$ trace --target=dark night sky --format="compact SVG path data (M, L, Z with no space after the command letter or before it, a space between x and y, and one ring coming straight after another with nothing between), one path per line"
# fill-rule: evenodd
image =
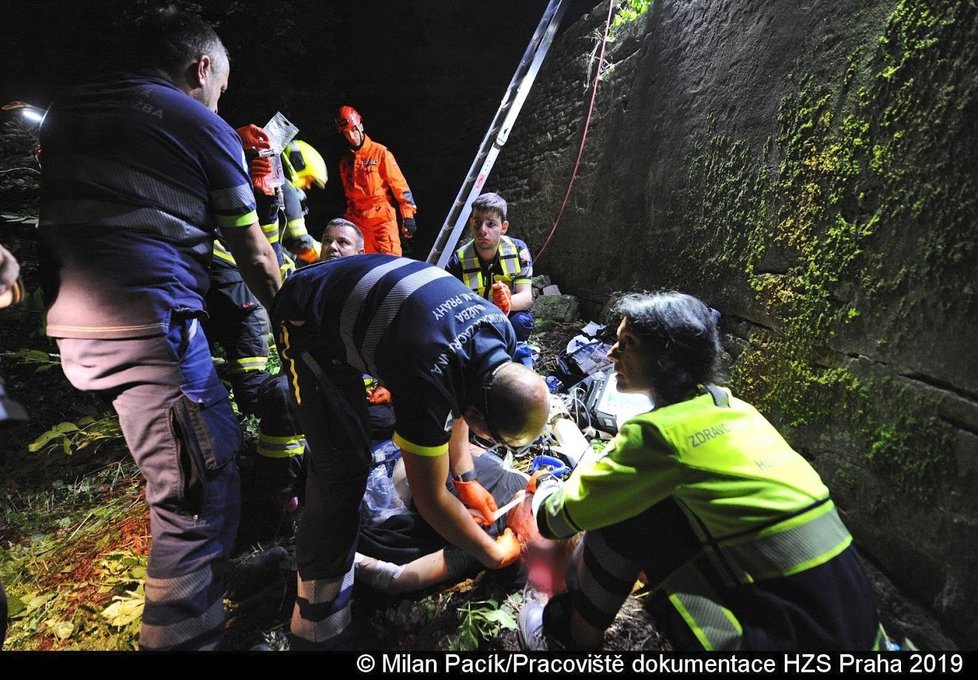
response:
M279 109L300 128L299 137L314 145L325 157L332 177L325 192L311 191L309 226L316 231L343 209L343 198L334 167L342 144L331 123L337 105L349 103L362 113L367 133L393 150L418 201L420 234L413 255L423 259L442 223L529 40L546 7L547 0L418 0L413 2L389 0L263 2L216 0L204 3L204 17L214 23L231 53L231 87L220 103L220 112L234 127L249 122L264 123ZM127 66L135 16L150 3L115 0L8 0L4 1L5 40L0 42L0 60L4 75L0 85L0 102L19 98L44 107L69 84ZM565 27L596 5L596 0L573 0L563 23Z

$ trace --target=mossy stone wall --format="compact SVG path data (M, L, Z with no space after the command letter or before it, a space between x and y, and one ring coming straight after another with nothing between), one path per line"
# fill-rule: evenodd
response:
M583 159L567 209L537 267L566 291L597 302L614 290L667 287L693 292L721 311L732 386L777 424L796 448L813 462L831 489L864 556L939 618L945 633L966 647L978 644L978 620L971 611L978 592L978 492L978 359L975 352L978 272L978 10L974 2L889 0L822 3L778 0L718 0L710 3L656 2L647 14L619 30L609 48ZM488 185L511 201L511 231L538 251L553 226L578 151L594 60L608 6L603 4L560 36Z

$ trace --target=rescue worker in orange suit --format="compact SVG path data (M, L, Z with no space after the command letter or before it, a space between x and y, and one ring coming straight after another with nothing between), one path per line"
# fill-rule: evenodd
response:
M270 350L268 313L243 282L234 258L218 238L214 244L214 257L208 270L211 285L206 297L208 318L204 325L208 339L224 351L226 362L219 369L220 376L232 386L235 402L242 413L256 415L259 420L256 456L250 460L250 474L243 474L242 520L237 545L243 550L255 542L271 538L287 526L286 519L299 506L305 438L289 409L286 376L270 374L267 369ZM325 164L315 149L301 141L291 141L281 156L287 181L281 187L267 188L264 181L271 173L270 160L256 154L270 145L263 130L253 124L236 130L250 159L249 168L261 228L276 254L283 281L296 268L290 254L301 261L318 259L319 244L306 232L303 209L304 194L299 187L326 186Z
M402 255L402 250L397 225L396 213L390 199L391 194L398 205L402 219L401 236L406 239L414 238L417 228L414 218L417 208L411 191L393 155L385 146L371 140L364 132L361 115L351 106L341 106L335 121L337 130L347 141L350 149L339 160L339 172L346 199L346 211L344 217L355 224L364 235L366 252Z

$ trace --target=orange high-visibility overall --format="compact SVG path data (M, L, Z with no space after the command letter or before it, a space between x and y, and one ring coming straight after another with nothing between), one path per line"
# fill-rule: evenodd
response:
M387 253L397 255L402 254L395 211L390 200L391 193L399 206L402 218L413 218L417 210L411 191L392 153L383 145L372 141L368 136L364 135L364 143L359 150L349 150L339 161L339 172L347 202L345 218L357 225L364 235L364 248L367 253Z

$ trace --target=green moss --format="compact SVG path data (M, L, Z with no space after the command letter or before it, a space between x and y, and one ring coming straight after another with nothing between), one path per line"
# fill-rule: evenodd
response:
M884 353L900 348L904 334L920 324L921 296L904 293L927 289L945 312L974 310L975 239L969 238L978 209L978 188L967 150L974 142L974 118L978 102L976 9L948 1L924 5L902 0L897 2L879 42L853 54L837 79L815 72L799 75L796 90L781 102L777 134L760 157L747 143L724 134L713 125L707 139L692 144L688 162L690 191L672 216L692 232L682 260L698 263L679 282L694 291L705 270L739 290L748 288L771 321L771 330L756 330L731 372L739 393L789 428L842 427L853 434L852 450L901 491L923 497L955 468L949 447L950 427L938 418L934 401L897 397L892 385L883 390L871 377L857 378L834 348L839 333L872 332L869 344Z

